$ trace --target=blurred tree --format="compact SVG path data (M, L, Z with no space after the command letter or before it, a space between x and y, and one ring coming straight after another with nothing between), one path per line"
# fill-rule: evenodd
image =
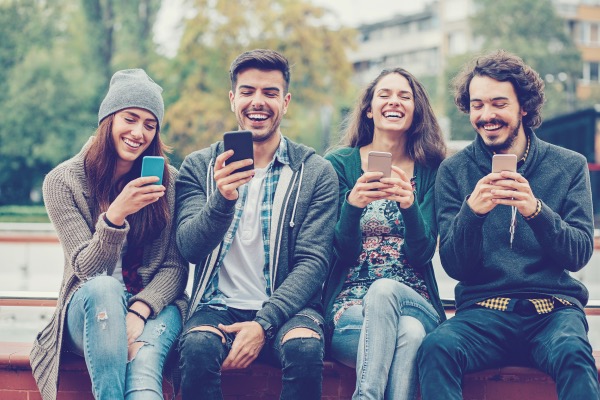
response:
M85 105L85 89L72 86L67 77L80 77L70 51L66 24L69 8L64 4L36 0L0 1L0 56L0 108L2 112L0 127L0 204L29 203L31 189L39 185L45 172L72 152L74 140L73 130L68 124L80 124L80 118L86 111L80 112L81 105Z
M108 0L81 0L81 10L84 17L82 30L85 34L87 48L81 50L84 55L82 62L86 63L90 71L95 71L99 76L98 83L99 87L94 104L100 103L114 71L126 68L143 68L148 70L151 62L156 58L155 44L153 40L153 28L162 0L130 0L126 1Z
M156 44L153 39L154 36L153 31L162 0L131 0L126 2L118 1L115 29L117 33L116 38L116 52L113 61L113 65L114 69L128 68L135 66L146 69L151 69L153 62L157 61Z
M54 166L77 153L83 143L95 131L98 106L106 91L110 77L116 69L137 67L152 68L152 62L157 59L152 40L152 29L162 0L131 0L124 2L109 0L83 0L76 2L65 0L0 0L0 97L0 108L2 112L0 119L0 204L21 204L30 202L31 189L39 188L45 174Z
M520 0L475 0L476 11L470 20L473 35L482 41L481 49L483 54L498 49L502 49L515 53L539 73L543 80L550 75L556 77L560 74L565 77L563 83L557 84L547 83L545 92L547 99L543 116L548 117L567 112L575 108L574 86L576 78L582 69L581 54L568 33L565 21L558 16L551 0L524 1ZM448 104L447 112L451 120L453 139L473 139L473 130L454 105ZM449 62L446 76L455 76L461 66L460 61L467 61L463 56ZM452 101L451 96L447 97Z
M307 1L287 0L243 0L236 2L224 0L195 0L192 5L196 15L188 20L177 56L161 80L166 88L169 107L165 117L170 135L169 142L174 145L180 156L204 147L219 139L224 131L237 129L236 119L230 109L228 94L230 89L229 66L236 56L245 51L257 48L269 48L279 51L290 60L292 74L290 91L292 95L291 106L282 123L282 131L293 138L299 139L322 150L324 146L321 139L324 129L321 125L322 118L329 118L327 109L336 107L339 99L348 93L352 68L344 52L353 45L354 34L352 30L343 28L336 30L327 27L326 22L328 11Z

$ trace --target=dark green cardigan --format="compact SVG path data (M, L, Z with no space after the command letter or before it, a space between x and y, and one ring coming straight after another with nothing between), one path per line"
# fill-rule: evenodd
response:
M355 263L362 250L362 236L360 224L363 209L351 205L346 201L347 195L362 174L361 163L359 148L345 148L335 149L324 157L331 162L338 176L339 184L339 214L334 236L334 257L329 275L324 288L323 300L326 319L331 311L335 299L340 292L348 272L348 268ZM405 226L405 240L403 244L403 251L412 266L422 272L432 304L438 313L442 321L446 319L443 307L440 298L431 260L435 252L437 244L437 228L436 223L433 191L437 170L415 164L416 190L415 200L412 206L406 209L400 209ZM333 322L327 320L328 338L332 335Z

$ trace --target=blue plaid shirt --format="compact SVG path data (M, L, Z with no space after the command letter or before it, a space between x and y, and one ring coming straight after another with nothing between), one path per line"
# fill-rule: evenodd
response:
M261 207L261 214L260 218L261 222L265 258L263 271L266 282L266 292L267 296L271 296L271 284L269 266L270 244L269 244L272 209L274 197L281 172L284 165L289 165L289 157L288 152L287 139L282 136L279 146L270 164L268 165L264 180L264 195ZM234 218L223 240L223 248L202 297L201 304L208 304L226 306L224 294L218 289L218 284L219 270L223 260L230 248L238 228L247 197L249 185L245 184L239 188L239 196L235 206L235 211Z

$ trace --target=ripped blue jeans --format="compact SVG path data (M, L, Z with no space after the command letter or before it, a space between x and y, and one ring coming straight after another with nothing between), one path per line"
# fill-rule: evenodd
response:
M65 346L67 350L84 357L92 383L93 396L97 399L125 399L129 400L152 399L163 399L162 382L162 373L165 360L181 329L182 322L180 313L176 306L170 305L164 308L156 318L148 320L143 332L136 341L144 344L134 356L132 361L128 361L128 350L125 317L127 312L127 302L132 295L124 290L122 284L112 277L106 276L99 276L85 282L73 295L67 307L65 339Z
M220 400L224 398L221 389L221 366L229 352L235 338L234 334L224 333L227 342L223 343L217 333L194 330L198 326L209 326L217 328L218 324L228 325L238 322L251 321L255 318L257 311L203 305L190 316L180 340L180 366L182 377L181 387L183 400L199 399L208 400ZM308 313L300 312L292 317L279 328L272 341L265 343L257 359L282 368L282 387L280 399L287 400L321 400L324 347L322 320ZM308 328L317 334L313 337L291 338L283 343L283 337L294 328Z

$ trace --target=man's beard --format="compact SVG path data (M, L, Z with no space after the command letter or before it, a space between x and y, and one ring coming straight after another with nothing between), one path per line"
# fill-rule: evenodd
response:
M511 148L518 135L522 122L520 118L516 127L503 142L499 143L490 143L492 144L485 143L488 148L493 152L497 153L502 152ZM493 119L489 121L478 121L476 125L479 128L483 128L484 125L489 123L502 125L506 126L507 124L500 120L496 119Z

